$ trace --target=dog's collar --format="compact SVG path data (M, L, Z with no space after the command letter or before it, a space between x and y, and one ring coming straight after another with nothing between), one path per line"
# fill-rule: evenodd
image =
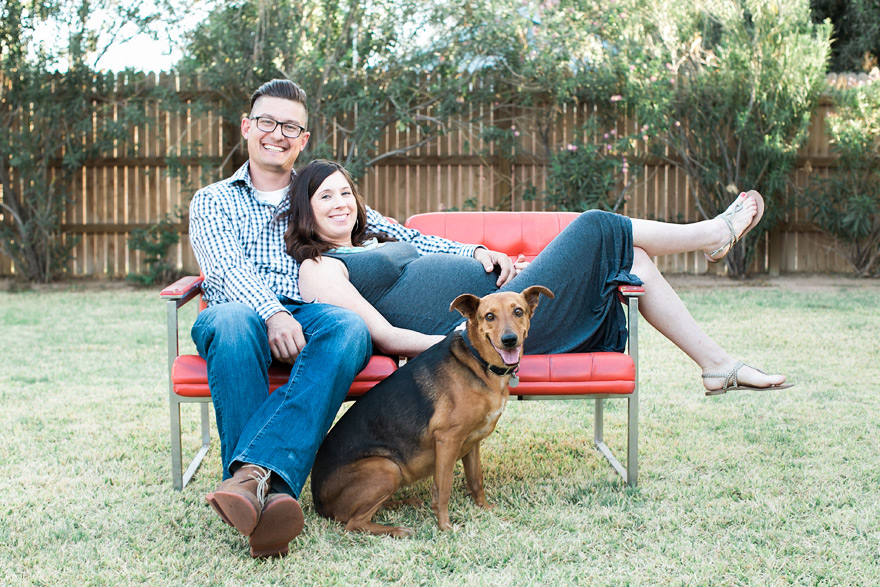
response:
M477 351L470 341L469 341L466 330L461 332L462 339L470 351L479 362L487 369L498 376L515 375L519 367L519 362L512 366L506 367L498 367L487 362Z

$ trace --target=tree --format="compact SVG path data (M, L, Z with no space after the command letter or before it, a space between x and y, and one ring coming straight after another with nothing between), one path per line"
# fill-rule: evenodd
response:
M821 23L828 19L833 23L833 38L830 70L836 72L867 71L878 66L878 59L880 59L880 0L812 0L810 4L813 12L813 22Z
M837 248L850 262L857 277L866 277L876 274L880 257L880 88L878 82L865 86L834 92L835 111L827 118L827 129L832 151L838 158L829 176L813 178L805 190L804 203L810 213L810 218L831 235Z
M691 179L698 211L704 219L718 215L741 190L758 189L766 200L764 221L725 257L730 276L740 278L747 274L758 238L777 224L787 210L790 179L797 151L807 137L810 119L824 85L824 73L829 50L830 25L813 25L806 1L779 2L714 0L697 4L693 9L680 3L651 2L651 9L632 10L632 14L641 16L620 27L618 48L628 70L622 79L623 95L649 140L652 155L683 170Z
M541 196L550 208L581 210L598 207L615 210L620 205L640 166L626 161L630 137L614 129L618 112L612 106L619 80L607 55L609 22L616 18L620 9L613 3L590 0L548 0L540 3L511 0L453 0L436 5L430 17L433 34L430 50L439 55L457 71L472 73L481 83L473 85L462 97L480 117L485 156L495 158L500 193L521 193L527 198ZM547 186L542 195L533 185L514 186L511 167L521 158L548 162ZM581 127L575 130L576 138L557 143L556 132L565 116L587 104L592 110ZM535 148L528 147L526 137L535 138Z
M198 72L205 87L214 89L205 99L219 101L228 124L237 126L248 101L249 92L270 79L280 77L293 80L305 89L309 100L311 141L302 161L317 157L330 157L344 163L355 176L383 158L408 151L431 141L444 131L444 121L450 112L460 107L445 85L454 77L437 64L419 62L427 56L411 49L406 27L415 23L420 4L415 0L401 2L390 0L323 0L307 3L290 0L240 0L219 5L191 35L186 57L179 66L183 72ZM419 139L398 150L383 150L377 141L388 127L413 130ZM230 127L229 155L237 164L246 159L238 133Z
M120 15L131 15L131 6L75 0L57 2L6 0L1 9L0 31L0 184L2 191L0 233L0 250L14 261L16 272L28 280L46 282L63 274L74 241L61 234L60 227L72 193L72 178L89 158L111 147L114 138L126 130L126 114L138 111L122 109L115 119L109 111L114 90L114 76L95 73L86 61L102 52L102 35L114 29L93 26L95 11L118 9ZM54 39L55 45L37 42L35 32L41 27L50 29L58 25L67 33Z

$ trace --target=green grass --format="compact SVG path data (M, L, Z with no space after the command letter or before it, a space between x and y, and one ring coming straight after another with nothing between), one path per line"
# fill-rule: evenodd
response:
M696 366L647 325L641 335L640 487L626 489L591 446L592 404L581 401L512 403L482 450L488 497L497 507L483 512L466 499L459 469L450 507L455 532L439 533L429 506L382 512L381 521L412 526L416 535L407 541L350 534L314 513L308 488L302 498L307 526L284 560L252 561L246 540L222 523L202 497L219 482L218 442L190 486L181 493L171 490L163 307L155 292L116 287L0 294L0 583L7 585L444 585L868 585L880 583L880 325L877 282L855 282L810 292L778 284L684 289L681 295L706 330L737 356L788 376L798 384L792 390L704 397ZM613 449L622 450L624 402L611 402L606 433ZM197 407L184 406L188 450L195 450ZM427 482L405 492L429 500Z

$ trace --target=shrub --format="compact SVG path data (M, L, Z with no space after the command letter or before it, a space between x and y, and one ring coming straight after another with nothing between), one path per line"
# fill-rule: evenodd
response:
M810 219L833 237L836 247L850 262L856 276L867 277L877 273L880 254L880 81L872 84L833 93L836 111L827 118L827 126L832 152L838 156L837 165L828 177L814 178L805 190L803 203L807 207Z
M168 254L171 247L179 242L180 238L178 227L183 215L181 211L177 210L174 215L167 214L155 224L145 229L141 228L133 230L128 240L130 248L144 252L144 264L147 269L146 273L128 275L127 280L146 286L171 283L179 277L179 272L175 265L168 258Z
M640 17L620 30L624 98L650 140L652 155L683 170L691 180L698 211L705 219L720 214L740 191L755 189L761 192L767 205L763 222L724 258L731 277L746 277L758 238L783 217L789 204L787 194L798 148L807 137L810 120L824 85L825 65L829 51L830 26L811 24L807 0L773 3L754 1L711 0L694 6L653 1L647 2L655 9L636 12Z
M551 208L569 211L582 211L592 209L599 209L617 212L628 198L627 193L642 166L630 164L626 156L629 145L629 138L620 136L612 129L602 133L593 122L584 126L576 139L558 149L548 160L547 181L544 198Z

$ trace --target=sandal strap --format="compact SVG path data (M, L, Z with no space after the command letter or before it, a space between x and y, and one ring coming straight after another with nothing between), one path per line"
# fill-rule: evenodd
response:
M737 361L731 371L724 373L703 373L701 377L705 379L712 378L724 378L725 382L720 391L725 391L732 388L738 387L737 373L743 366L748 367L762 374L766 375L767 373L755 367L748 365L741 361Z
M726 373L703 373L702 376L704 379L713 378L722 378L725 380L720 391L725 391L733 387L737 387L738 384L737 379L737 372L746 364L741 361L737 361L732 370Z
M742 203L737 203L731 211L730 209L717 217L725 221L730 232L730 237L725 244L708 254L709 257L713 258L727 248L732 247L738 242L738 237L735 231L732 221L732 217L743 208Z

